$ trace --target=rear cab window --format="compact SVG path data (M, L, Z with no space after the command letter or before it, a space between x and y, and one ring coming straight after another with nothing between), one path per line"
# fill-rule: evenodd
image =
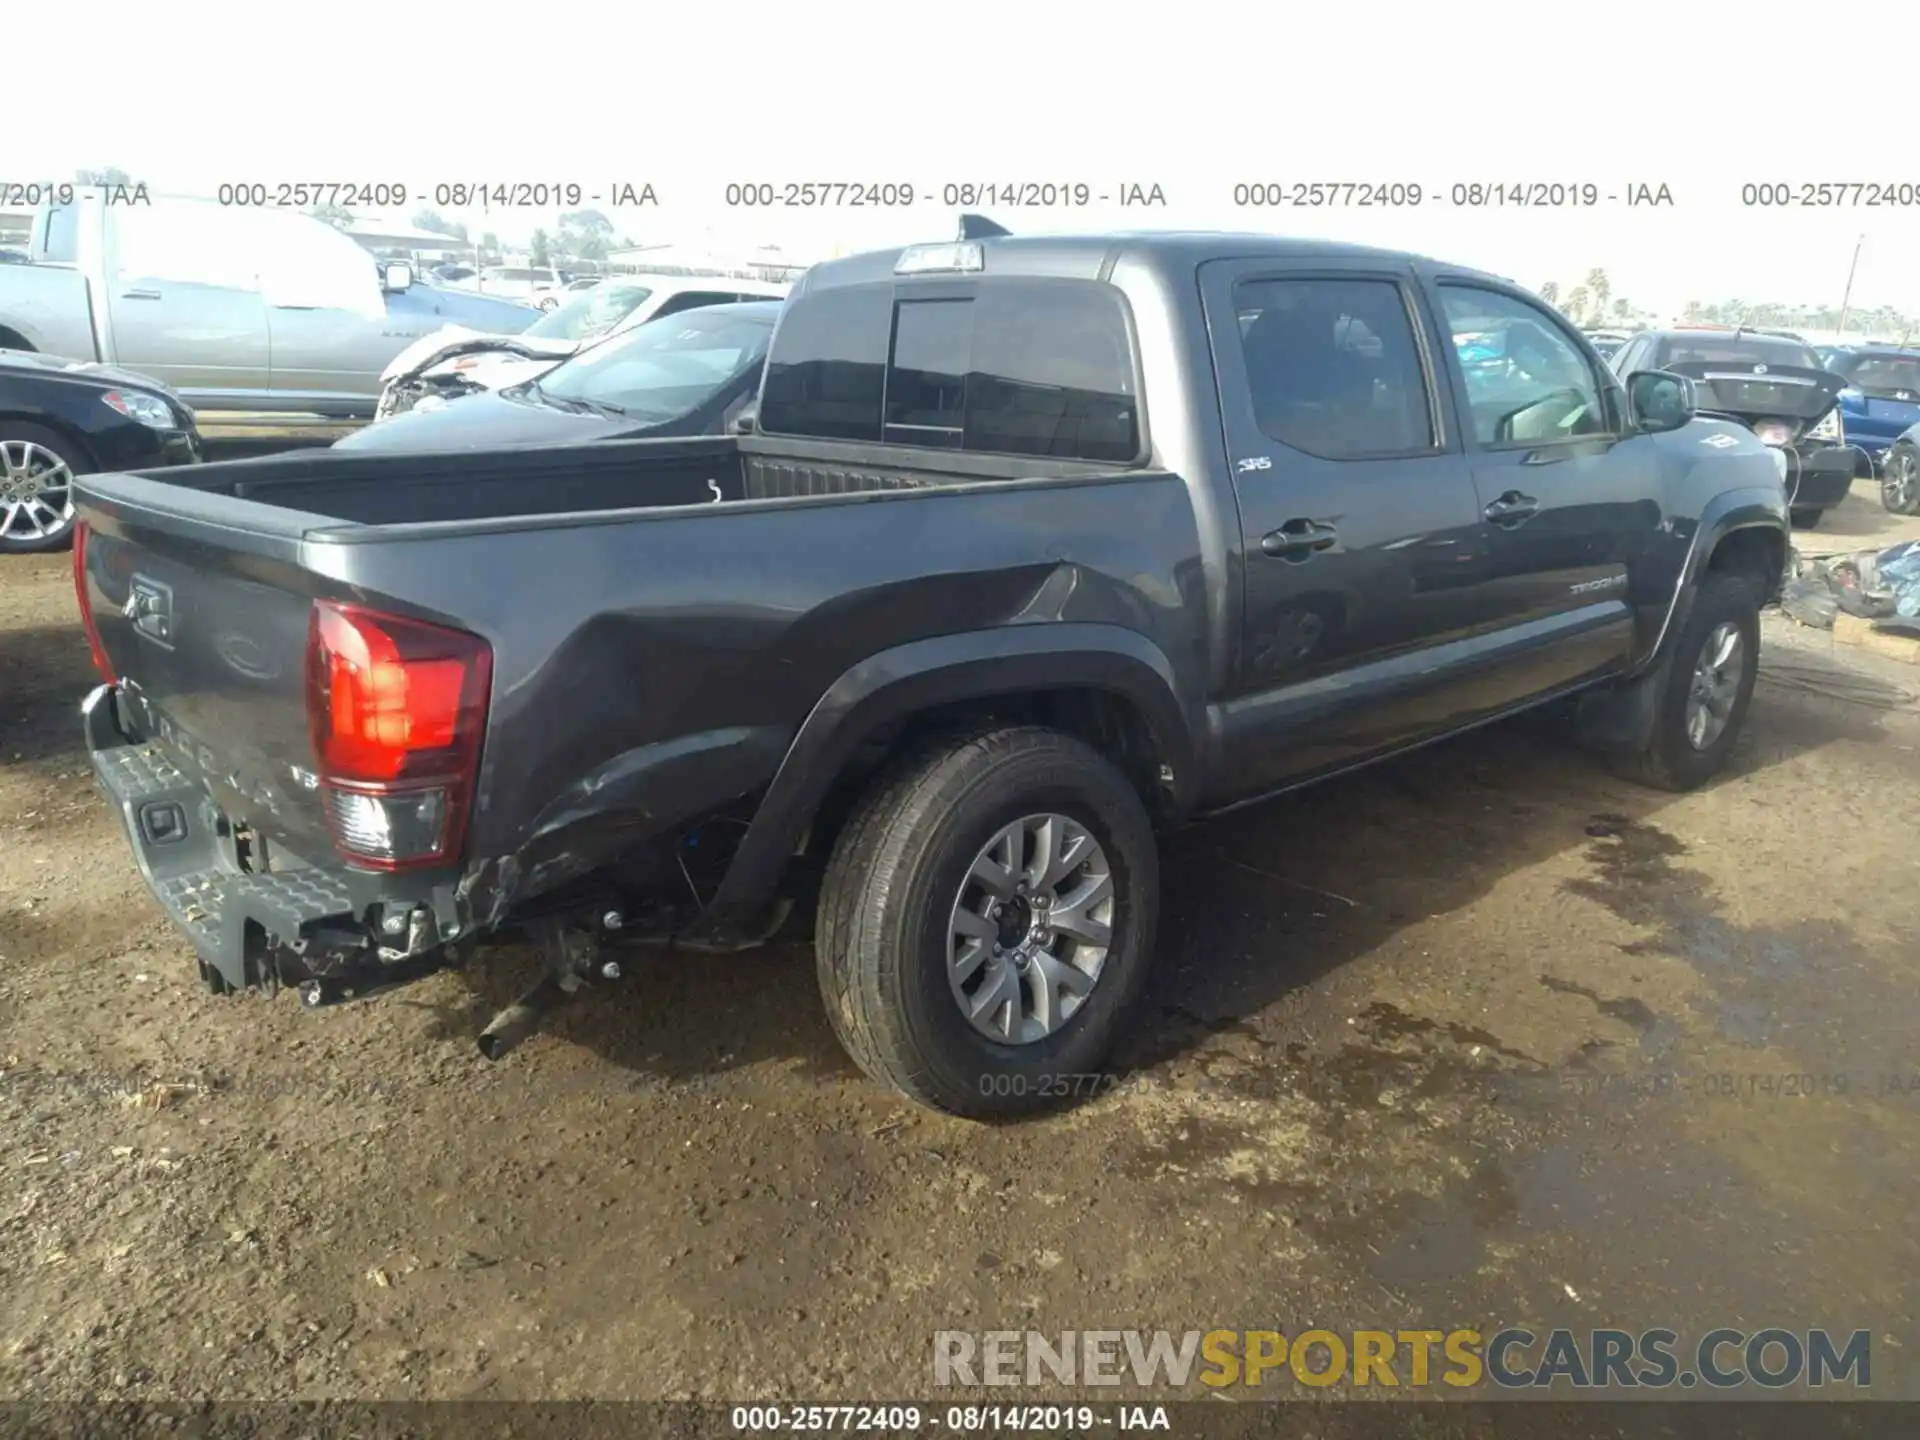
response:
M1145 456L1134 349L1125 303L1116 289L1098 281L1010 277L982 282L856 286L804 295L789 303L778 331L761 398L760 429L770 433L1006 455L1134 464Z
M1920 395L1920 354L1869 353L1856 356L1842 364L1841 368L1850 385L1871 397L1910 399Z
M1726 364L1750 367L1756 364L1768 364L1810 369L1824 368L1810 347L1781 337L1757 335L1708 335L1697 336L1673 336L1662 345L1661 364Z

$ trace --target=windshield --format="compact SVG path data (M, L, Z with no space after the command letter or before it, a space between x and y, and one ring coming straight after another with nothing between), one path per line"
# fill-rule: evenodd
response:
M701 405L734 378L764 362L773 326L773 315L744 315L718 308L690 312L640 326L622 336L572 357L536 382L541 395L607 408L650 422L662 423L682 417Z
M1859 390L1874 395L1920 394L1920 355L1893 355L1875 354L1858 357L1847 370L1849 382Z
M1667 342L1663 364L1682 364L1687 363L1752 365L1769 364L1814 369L1823 368L1814 352L1805 345L1779 338L1754 335L1736 336L1675 337Z
M583 341L605 334L648 299L652 292L647 286L606 283L581 293L527 328L522 334L534 338Z

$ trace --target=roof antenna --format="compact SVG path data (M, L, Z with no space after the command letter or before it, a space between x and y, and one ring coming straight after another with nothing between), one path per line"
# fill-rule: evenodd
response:
M1005 236L1009 236L1013 233L982 215L967 213L960 215L958 240L965 241Z

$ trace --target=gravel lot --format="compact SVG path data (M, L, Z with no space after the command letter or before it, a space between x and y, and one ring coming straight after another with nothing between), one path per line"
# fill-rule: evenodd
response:
M1734 773L1697 795L1666 797L1615 780L1539 722L1505 726L1172 841L1159 970L1114 1088L1068 1115L994 1128L952 1121L899 1105L860 1078L834 1047L801 949L697 960L635 952L621 993L565 1015L499 1067L479 1058L472 1037L533 970L524 946L499 946L484 969L314 1015L286 997L211 998L141 882L81 749L75 704L92 680L63 555L6 562L0 595L0 1397L865 1398L929 1393L935 1329L1547 1326L1872 1328L1875 1394L1920 1397L1920 1236L1911 1224L1920 1139L1920 668L1863 657L1770 615L1763 677ZM1883 527L1864 489L1822 532L1847 549Z

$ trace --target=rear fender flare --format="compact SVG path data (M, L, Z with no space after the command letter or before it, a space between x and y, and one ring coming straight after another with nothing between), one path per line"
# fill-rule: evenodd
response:
M798 730L712 901L702 928L751 914L765 904L823 800L856 750L886 726L938 706L1035 691L1080 688L1106 691L1135 705L1146 720L1164 764L1172 771L1172 809L1178 814L1190 809L1198 784L1195 727L1181 706L1175 670L1163 652L1139 632L1112 625L1061 623L1012 626L932 638L888 649L848 669L826 691Z

